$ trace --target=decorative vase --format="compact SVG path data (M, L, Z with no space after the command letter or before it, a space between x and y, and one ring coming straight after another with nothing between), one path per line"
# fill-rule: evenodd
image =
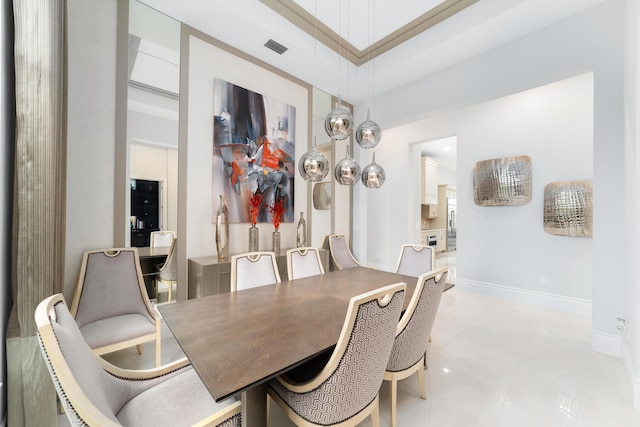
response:
M278 229L276 229L272 234L272 249L276 256L280 255L280 245L281 237L280 233Z
M296 246L299 247L303 247L307 246L306 241L306 222L303 216L303 212L300 212L300 219L297 226L297 233Z
M255 225L253 223L249 230L249 252L254 252L259 251L259 230Z
M217 253L219 259L227 259L229 256L229 220L228 209L224 201L223 195L220 195L220 203L216 215L216 223L215 236Z

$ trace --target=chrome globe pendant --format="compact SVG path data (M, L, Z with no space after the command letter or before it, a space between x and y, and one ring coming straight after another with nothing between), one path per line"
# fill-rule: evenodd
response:
M340 97L338 97L338 102L335 109L332 110L327 116L325 120L325 129L327 133L332 139L339 140L343 140L347 138L351 135L353 128L353 119L351 113L342 106Z
M365 149L374 148L380 141L382 132L378 124L370 120L370 112L368 108L367 113L367 119L358 126L355 133L355 138L357 142L361 147Z
M329 162L326 156L316 148L316 141L314 137L314 141L312 149L304 154L300 159L298 165L299 172L303 179L313 182L322 181L327 175L329 171Z
M349 148L347 145L346 150L346 157L337 163L335 168L334 175L338 183L342 185L353 185L359 181L361 176L360 177L361 170L360 166L355 160L350 157L349 152Z
M384 183L386 178L386 174L383 168L375 163L375 151L373 154L372 163L368 165L363 169L362 174L362 182L365 187L370 188L380 188Z

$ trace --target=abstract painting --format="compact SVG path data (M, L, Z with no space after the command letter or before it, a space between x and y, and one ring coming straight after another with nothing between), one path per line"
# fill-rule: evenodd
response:
M295 126L296 113L295 108L270 96L265 96L217 78L214 82L213 153L213 205L223 193L229 214L229 222L236 223L251 222L251 204L259 201L257 222L270 222L274 206L278 205L284 209L280 222L294 222ZM214 217L217 207L213 206Z

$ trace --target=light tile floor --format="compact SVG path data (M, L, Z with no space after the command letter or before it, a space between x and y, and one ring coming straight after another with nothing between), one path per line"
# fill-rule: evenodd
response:
M426 372L427 400L421 400L415 375L398 383L398 426L415 427L429 426L448 427L542 427L587 426L602 427L640 427L640 411L633 410L630 379L620 360L590 350L590 319L570 314L517 303L454 288L444 293L432 336L432 345L429 351L429 367ZM134 368L153 362L153 350L151 346L140 357L132 350L108 356L114 363ZM167 331L163 331L163 362L181 357L180 349ZM387 383L380 390L380 413L382 426L390 426L390 403ZM294 426L272 401L270 411L270 427ZM437 264L448 263L455 278L455 253L438 257ZM365 420L360 426L371 426L370 420Z

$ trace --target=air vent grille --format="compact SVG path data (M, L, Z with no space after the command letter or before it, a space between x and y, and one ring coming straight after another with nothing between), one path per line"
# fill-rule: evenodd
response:
M274 39L269 39L265 44L266 47L281 55L282 54L286 51L288 50L288 48L273 40Z

